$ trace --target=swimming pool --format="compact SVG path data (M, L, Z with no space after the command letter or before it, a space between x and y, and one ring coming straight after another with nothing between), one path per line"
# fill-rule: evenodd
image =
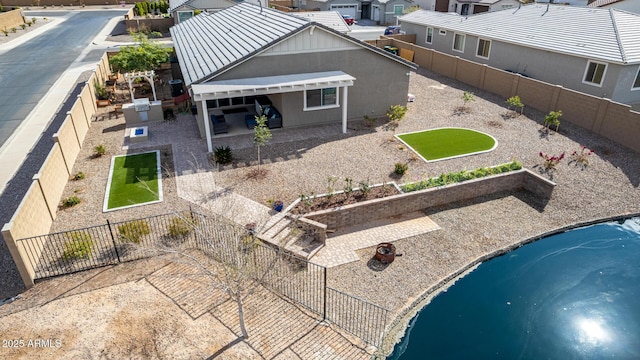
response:
M388 359L598 359L609 357L620 359L640 359L640 218L619 222L606 223L582 228L551 236L484 263L445 292L439 295L412 320L406 334Z

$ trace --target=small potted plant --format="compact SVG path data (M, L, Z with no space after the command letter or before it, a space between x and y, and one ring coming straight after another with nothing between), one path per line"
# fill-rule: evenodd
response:
M279 200L275 200L273 203L273 210L278 211L276 212L281 212L283 209L284 205L283 201Z

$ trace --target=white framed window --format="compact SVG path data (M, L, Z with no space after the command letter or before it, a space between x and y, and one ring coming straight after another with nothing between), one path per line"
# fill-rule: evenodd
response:
M464 52L464 48L466 35L462 34L455 33L454 36L453 44L452 49L455 51L460 52Z
M632 90L640 90L640 66L639 68L635 78L634 82L632 86Z
M334 108L339 107L338 94L338 87L332 87L330 88L326 88L310 90L305 90L304 99L304 111L316 110Z
M399 16L403 14L404 9L404 5L394 5L394 14L395 16Z
M178 11L178 23L185 21L194 16L194 12L192 11Z
M601 86L605 76L607 64L606 63L602 63L591 61L589 61L586 68L585 73L583 80L583 83L597 86Z
M440 35L446 36L446 32L447 34L446 30L444 30L440 29L439 32Z
M482 58L488 59L489 57L490 52L491 42L490 40L480 39L479 37L478 41L477 46L476 56Z
M433 42L433 30L435 30L431 27L427 27L426 31L426 35L425 42L428 44L432 44Z

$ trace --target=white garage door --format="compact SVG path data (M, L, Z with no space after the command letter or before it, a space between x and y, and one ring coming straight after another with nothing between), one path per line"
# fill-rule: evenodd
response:
M357 7L357 5L331 5L330 11L337 11L342 15L349 15L356 19Z

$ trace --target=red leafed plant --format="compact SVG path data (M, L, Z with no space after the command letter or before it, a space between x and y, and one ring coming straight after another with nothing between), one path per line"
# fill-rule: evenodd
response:
M564 159L565 154L564 152L558 156L546 154L542 152L541 151L538 155L544 159L543 167L548 170L556 169L554 168L559 164L562 159Z
M570 163L575 163L576 165L580 165L586 168L589 164L589 156L593 154L595 152L585 146L581 146L580 150L574 151L571 154L571 158Z

